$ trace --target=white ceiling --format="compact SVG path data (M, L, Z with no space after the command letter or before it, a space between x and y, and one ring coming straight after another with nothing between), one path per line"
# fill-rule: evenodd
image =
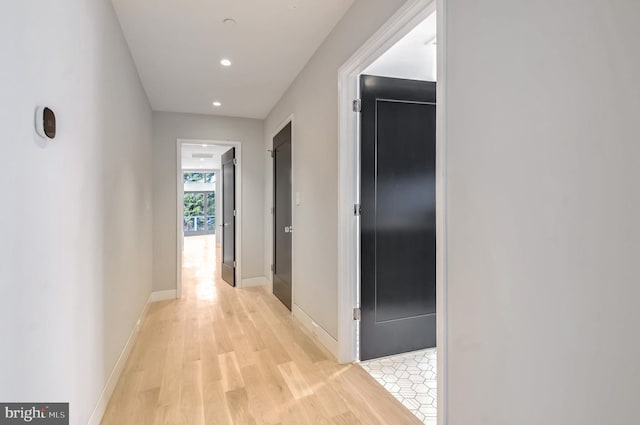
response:
M437 73L437 48L434 43L436 36L436 14L434 13L426 19L386 52L363 72L364 74L389 77L428 81L436 81Z
M153 110L260 118L264 118L270 111L325 38L352 4L354 0L112 0ZM225 57L232 61L232 67L222 67L219 61ZM234 25L223 24L224 18L232 18L238 23ZM213 107L212 101L221 101L222 107Z
M182 157L181 161L182 165L182 169L189 170L197 170L201 169L206 170L221 170L221 155L228 151L232 147L228 146L209 145L205 146L201 144L182 144ZM212 155L212 158L203 158L193 157L194 154L208 154Z

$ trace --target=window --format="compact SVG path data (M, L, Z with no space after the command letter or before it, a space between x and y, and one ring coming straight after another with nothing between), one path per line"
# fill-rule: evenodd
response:
M211 172L185 172L184 175L184 180L183 178L184 183L211 183L215 181L215 173Z
M201 190L195 189L198 183L208 184L208 186L215 182L215 173L211 172L184 172L184 179L185 186L184 201L183 228L184 236L214 234L216 229L216 195L215 190ZM189 187L194 187L194 190L189 190ZM196 186L191 186L191 184L196 184ZM216 188L213 185L212 189Z

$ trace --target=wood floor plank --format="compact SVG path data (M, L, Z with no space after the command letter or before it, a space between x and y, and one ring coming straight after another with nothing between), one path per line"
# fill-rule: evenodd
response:
M248 403L248 397L245 388L239 388L225 393L225 395L227 402L228 411L230 412L232 419L234 425L256 425L256 421L251 414Z
M258 365L265 384L265 390L272 404L269 414L269 420L275 423L282 423L284 418L289 414L291 406L295 405L295 400L288 386L280 372L277 364L268 350L264 350L257 353Z
M202 383L201 362L199 361L189 361L184 364L182 377L180 397L180 413L184 422L194 425L204 425L204 408L202 388Z
M200 326L200 339L201 343L200 350L200 357L202 365L203 382L207 383L214 381L218 381L222 379L222 375L219 363L217 347L213 330L213 322L206 322Z
M235 289L222 281L212 259L216 248L212 236L190 237L185 240L182 299L152 303L143 321L137 339L102 420L103 425L389 425L417 425L421 422L388 393L358 365L339 365L332 357L266 288Z
M244 387L244 383L236 357L235 351L234 352L220 354L218 357L222 374L222 378L223 390L226 392L242 388Z
M261 336L250 317L248 317L240 322L246 340L253 351L260 351L267 348L267 346L263 340Z
M276 335L270 327L263 322L263 324L259 327L259 331L261 334L264 342L271 354L274 360L279 364L289 362L291 361L291 358L282 344ZM256 314L257 318L262 318L262 315Z
M362 425L362 421L361 423L356 416L351 412L347 412L340 415L336 416L332 418L332 423L335 425Z
M144 371L132 370L126 373L123 373L117 385L108 408L107 408L103 419L103 423L122 424L134 424L139 404L137 398L139 387L143 377ZM135 400L135 403L131 403L130 400Z
M331 412L325 410L319 398L318 394L314 393L304 398L300 403L303 409L306 419L307 423L311 424L324 425L331 425Z
M381 386L375 381L372 382L372 377L359 366L346 369L344 373L340 375L337 380L348 394L359 396L361 402L360 407L356 412L365 415L368 419L362 421L369 424L373 415L378 423L384 424L389 423L415 424L417 425L422 423L407 409Z
M184 331L185 333L185 352L184 357L185 361L196 361L200 360L201 351L200 344L200 340L199 323L197 318L191 318L186 322Z
M226 326L227 322L226 320L220 320L213 323L214 332L217 349L218 353L225 353L233 351L233 345Z
M290 362L278 365L278 368L295 399L299 400L311 395L313 392L311 387L294 362Z
M206 425L232 425L232 420L229 413L221 381L213 381L204 384L203 390L204 412L205 421Z
M159 400L159 404L168 406L179 402L180 396L180 383L183 370L184 340L184 334L182 330L181 322L175 322L172 326L172 330L170 339L170 343L167 349L165 364L163 371L163 375L160 388ZM166 416L172 416L174 412L170 409ZM157 364L147 366L150 368L155 368Z
M256 364L240 368L244 380L249 404L250 413L258 425L272 425L280 421L280 417L274 414L274 404L269 394L265 380L258 365Z
M235 337L231 338L232 344L234 351L236 359L240 368L250 365L256 364L255 351L251 346L251 344L247 337Z
M139 408L136 411L136 415L134 421L134 423L142 425L154 425L155 421L156 409L159 392L159 388L148 390L143 390L138 393L138 404Z

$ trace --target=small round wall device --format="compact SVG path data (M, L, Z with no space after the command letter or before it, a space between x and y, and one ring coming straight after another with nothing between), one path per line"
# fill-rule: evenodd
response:
M55 114L51 108L47 107L39 106L36 110L35 121L35 125L37 133L42 137L48 139L53 140L56 135L56 119Z

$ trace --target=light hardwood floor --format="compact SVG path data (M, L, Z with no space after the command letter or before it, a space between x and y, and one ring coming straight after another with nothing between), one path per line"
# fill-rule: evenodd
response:
M216 268L214 238L206 237L187 237L185 244L182 300L159 302L150 307L137 340L103 418L102 425L205 425L263 425L346 425L359 424L420 425L420 421L406 409L358 365L340 365L293 319L290 313L266 288L234 289L222 281Z

